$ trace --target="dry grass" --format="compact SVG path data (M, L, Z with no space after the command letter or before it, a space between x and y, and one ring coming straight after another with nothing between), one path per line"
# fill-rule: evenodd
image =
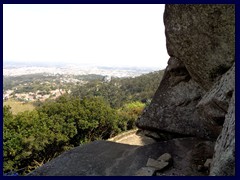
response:
M11 99L10 100L4 101L3 105L9 105L11 108L12 113L15 115L20 112L23 112L28 110L30 111L34 109L35 109L35 108L32 103L24 103Z

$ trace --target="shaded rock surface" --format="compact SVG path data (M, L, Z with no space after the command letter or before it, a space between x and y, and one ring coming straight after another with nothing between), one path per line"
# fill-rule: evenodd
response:
M217 140L215 148L215 152L211 166L210 175L220 175L222 176L227 175L231 175L231 176L235 175L235 92L233 92L233 95L231 100L230 105L223 127L223 129L220 135Z
M186 68L184 68L183 64L178 58L170 57L168 64L169 64L165 71L165 73L158 89L154 96L152 101L149 107L145 110L140 118L137 122L137 126L142 129L157 130L180 134L191 136L198 136L203 137L208 135L205 128L203 123L199 121L199 117L196 111L196 106L205 92L196 82L191 79Z
M230 101L234 92L235 84L235 62L233 65L212 87L202 98L201 100L196 107L200 118L203 123L213 134L218 135L219 135L222 129L224 121L225 121L225 116L228 111Z
M148 176L155 175L159 176L186 175L208 175L209 172L204 170L204 164L207 159L212 159L210 170L210 175L235 175L235 79L235 9L234 5L201 4L203 5L166 5L164 16L164 20L168 54L170 58L163 78L158 89L155 94L150 105L145 109L142 115L137 122L137 126L143 130L154 131L154 133L146 132L149 136L159 140L167 139L168 141L157 142L143 146L134 146L107 141L96 141L73 149L63 154L29 174L30 175L90 175L94 176L99 175L139 175L144 174ZM154 174L152 169L144 168L149 158L156 159L161 155L167 152L172 155L173 162L172 167L161 172ZM163 133L168 135L162 139ZM168 140L174 137L178 137L178 139ZM197 138L207 139L209 140L201 140Z
M228 108L228 103L231 97L231 90L234 85L232 73L225 76L232 77L231 79L222 80L221 86L216 85L212 88L221 77L224 74L231 68L234 62L235 53L234 48L235 30L234 5L166 5L164 17L165 28L168 52L170 57L164 76L157 91L154 96L149 108L147 108L137 122L137 126L143 129L156 130L181 134L189 136L196 136L206 138L217 138L221 130L221 126ZM208 104L217 105L214 101L218 98L212 98L214 91L216 96L221 96L218 104L221 109L215 107L208 109L204 106ZM210 116L201 116L204 114L202 106ZM213 123L210 118L214 119L214 125ZM199 106L200 111L196 109ZM235 65L232 69L235 69Z
M135 146L106 141L97 141L84 145L75 148L62 154L56 158L29 174L29 176L77 176L81 175L86 176L99 176L97 175L120 176L135 175L141 168L145 167L148 160L148 158L156 159L167 151L172 155L174 162L172 167L164 172L166 174L170 174L175 173L175 175L181 174L188 175L205 175L202 173L197 171L196 165L192 163L192 148L198 143L202 142L202 140L194 138L183 138L173 140L155 143L143 146Z
M204 164L204 168L208 169L209 171L212 161L212 159L207 159L205 163Z
M201 100L198 104L197 107L200 113L202 113L205 118L213 121L222 126L229 106L229 103L233 94L233 93L235 86L235 62L230 69L222 76L220 80L216 82L208 92L203 96Z
M163 132L174 133L186 136L192 136L207 139L217 140L215 151L210 173L212 175L233 175L235 172L235 128L235 111L233 107L235 104L235 98L234 94L235 78L235 5L212 4L190 5L165 5L164 22L168 53L170 57L165 73L159 87L155 94L151 103L144 111L142 115L137 122L137 126L142 129L157 132ZM205 162L198 162L201 168Z
M225 73L232 65L235 59L235 5L220 5L208 4L188 5L166 5L165 7L164 20L168 52L171 57L176 57L183 62L192 79L198 83L202 87L207 90L213 85L217 77Z
M155 172L155 168L149 167L143 167L137 171L135 175L138 176L153 176Z
M170 162L172 161L172 156L168 153L164 153L164 154L160 156L157 160L159 161Z
M156 159L149 158L146 165L148 167L152 167L156 169L157 170L161 170L168 166L170 164L168 162L155 160Z
M170 167L172 164L172 158L170 154L168 153L164 153L164 154L160 156L157 160L150 158L149 157L146 166L147 167L143 167L137 171L135 175L138 176L156 176L158 172L163 171Z

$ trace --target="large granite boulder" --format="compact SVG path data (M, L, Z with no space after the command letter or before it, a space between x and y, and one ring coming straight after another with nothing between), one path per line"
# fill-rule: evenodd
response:
M235 175L235 123L235 98L234 94L235 82L235 5L204 5L166 5L164 18L167 47L170 58L164 76L156 93L149 107L145 109L142 115L136 123L139 128L159 132L176 133L185 136L194 136L216 140L215 153L211 166L210 175Z
M217 81L207 93L203 96L201 100L198 104L197 106L197 110L199 114L201 120L211 132L217 134L215 135L219 135L222 129L223 124L225 120L225 116L228 111L229 107L229 104L234 92L235 86L235 62L232 67L221 77L221 79Z
M162 172L166 175L198 175L196 176L207 175L203 172L199 172L197 169L196 158L201 159L203 162L213 154L213 146L209 145L206 147L208 150L201 151L197 156L195 152L200 150L193 147L198 147L198 144L208 144L211 142L195 138L179 138L172 140L159 142L143 146L136 146L106 141L97 141L77 147L64 153L27 175L30 176L134 176L142 168L146 166L149 158L156 159L161 155L167 152L172 155L173 163L173 167Z
M234 176L235 174L235 92L233 92L233 96L232 96L230 104L223 127L223 129L217 140L215 147L215 151L212 164L211 165L210 175L224 176L229 175Z
M205 131L196 113L196 106L201 98L205 93L204 89L199 86L191 77L185 67L183 63L178 58L171 57L160 85L157 91L154 96L149 108L144 110L143 114L137 122L137 126L144 129L157 130L165 131L178 134L199 136L202 137L206 136Z
M234 78L235 66L233 66L235 54L235 48L234 44L235 34L235 28L234 5L166 5L164 19L168 53L170 57L164 76L157 91L154 96L150 105L143 113L136 123L139 128L165 132L169 132L181 134L187 136L195 136L212 139L216 139L221 131L231 96L232 89L234 85ZM226 77L219 81L223 75ZM232 70L228 71L232 66ZM218 98L214 97L221 96Z
M181 60L192 78L202 87L207 90L213 85L217 77L225 73L233 64L235 57L235 5L221 5L205 4L199 5L166 5L165 9L164 18L167 46L168 53L172 57L176 57Z

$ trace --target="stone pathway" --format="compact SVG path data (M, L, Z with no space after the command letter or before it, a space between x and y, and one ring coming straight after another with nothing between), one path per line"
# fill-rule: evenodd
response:
M144 136L142 133L137 133L137 130L133 130L133 131L126 132L117 136L120 138L112 138L108 140L111 141L123 144L133 145L142 146L154 143L155 142L156 142L155 140L149 137Z

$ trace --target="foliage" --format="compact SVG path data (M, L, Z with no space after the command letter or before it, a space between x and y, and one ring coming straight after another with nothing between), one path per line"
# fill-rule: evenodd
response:
M160 80L163 74L163 70L134 78L114 78L109 82L105 82L99 76L91 75L89 83L75 87L72 95L65 94L54 100L48 100L44 102L35 101L35 109L14 114L9 106L3 106L3 115L4 125L3 130L4 164L4 173L18 172L21 175L29 172L35 168L50 160L65 151L81 144L100 139L107 139L116 135L121 132L135 128L135 121L141 114L144 108L149 102L157 88ZM32 83L24 78L20 77L21 82ZM35 84L42 84L35 80ZM13 84L19 79L14 79ZM38 75L32 79L37 79ZM47 88L43 88L44 93ZM77 78L85 78L80 76Z
M114 78L108 83L107 83L100 81L92 81L84 85L72 88L72 94L75 96L82 98L87 97L91 97L100 96L102 97L110 103L111 107L115 108L119 108L123 106L124 104L129 103L135 101L140 101L144 103L148 102L153 96L155 92L159 85L159 83L163 75L164 71L160 71L154 72L147 74L143 75L133 78Z
M49 159L50 159L64 151L80 144L100 139L107 139L115 135L120 132L120 128L118 126L118 121L119 117L117 111L111 108L109 104L100 97L86 98L82 100L76 98L68 95L63 95L55 101L49 101L32 111L27 111L19 113L14 117L9 106L4 106L4 167L4 172L15 171L22 168L25 168L25 174L29 168L35 166L37 162L44 162Z
M65 89L69 89L75 83L67 82L61 83L63 79L68 78L70 78L68 76L64 75L56 74L58 75L51 75L43 73L40 73L36 74L32 74L17 76L4 76L3 79L3 89L5 90L12 89L16 90L13 92L18 93L26 93L40 91L46 93L52 90L59 88ZM74 79L85 81L89 81L102 80L104 76L100 75L90 74L86 75L78 75L74 76L68 75L72 78L76 78Z
M145 106L145 104L138 101L130 103L124 105L123 107L118 110L119 118L119 126L120 126L122 131L128 130L132 129L136 127L135 124L136 119L140 116Z

